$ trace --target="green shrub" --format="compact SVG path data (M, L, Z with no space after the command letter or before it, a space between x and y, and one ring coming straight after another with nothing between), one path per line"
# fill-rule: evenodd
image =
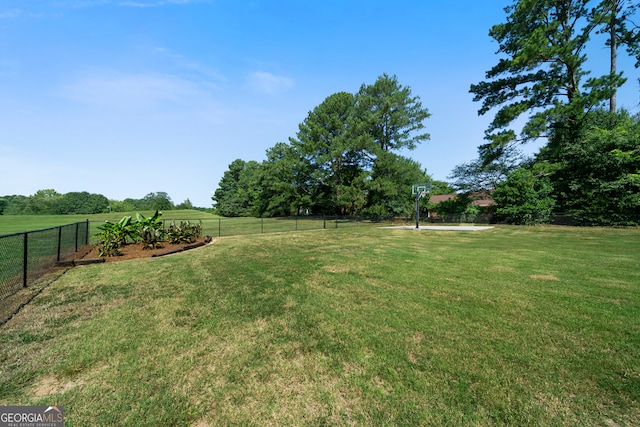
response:
M116 256L121 255L120 247L128 243L128 240L135 241L137 240L137 232L135 223L132 220L131 216L124 216L119 222L115 223L108 221L97 228L101 231L94 236L98 238L98 244L97 249L99 256Z
M164 242L165 233L162 222L159 219L162 213L157 210L154 215L148 218L138 213L136 215L136 223L138 242L143 244L144 249L154 249L158 247L163 240Z
M120 247L131 242L141 243L145 249L153 249L159 247L160 242L164 241L165 233L162 222L159 219L162 213L157 210L154 215L147 218L137 212L135 221L131 216L126 216L116 223L108 222L98 227L101 231L94 236L98 239L97 251L100 256L116 256L121 255Z
M102 235L102 233L97 234L99 241L99 243L96 248L97 252L100 257L107 256L109 257L121 255L120 244L116 241L114 237L107 234Z
M197 224L191 223L188 221L181 221L179 225L176 225L175 222L172 222L166 232L167 239L171 244L190 243L194 242L202 235L202 227L201 223Z

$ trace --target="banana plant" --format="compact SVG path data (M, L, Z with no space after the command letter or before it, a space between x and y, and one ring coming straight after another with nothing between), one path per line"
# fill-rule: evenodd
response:
M94 236L97 237L99 243L97 249L100 256L116 256L120 255L120 247L128 243L128 240L135 242L138 238L136 226L131 216L126 216L116 223L113 223L107 220L103 225L96 227L101 231Z
M142 243L145 249L154 249L160 246L160 244L164 239L165 234L162 222L159 219L162 213L157 210L154 215L150 217L146 217L138 212L136 215L136 220L135 224L137 229L137 238L140 243Z

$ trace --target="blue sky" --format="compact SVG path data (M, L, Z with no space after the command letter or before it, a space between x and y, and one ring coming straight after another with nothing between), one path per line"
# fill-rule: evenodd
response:
M310 110L336 91L356 92L362 84L371 84L383 73L397 76L400 83L411 88L433 115L424 123L432 139L413 151L404 153L419 162L434 179L445 180L455 166L474 159L491 115L477 117L479 104L472 102L469 86L482 80L485 72L497 62L497 44L487 36L490 26L505 20L503 9L510 0L459 0L455 3L432 0L269 0L0 0L0 195L30 195L41 189L53 188L59 192L84 191L102 194L111 199L140 198L151 192L166 191L176 204L189 198L195 206L211 206L211 197L228 165L235 159L263 161L267 149L294 136ZM619 105L638 113L638 71L630 68L629 81L619 96ZM536 144L524 146L526 152L536 151Z

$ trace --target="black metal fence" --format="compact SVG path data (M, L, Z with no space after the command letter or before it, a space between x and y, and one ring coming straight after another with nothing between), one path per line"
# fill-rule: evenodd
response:
M91 243L97 243L95 236L99 231L98 227L105 222L85 221L46 229L12 234L0 236L0 302L15 294L20 290L27 287L54 267L60 262L71 260L78 250ZM172 219L162 219L165 230L173 221L178 225L182 220L201 224L203 235L216 237L296 231L319 229L340 228L380 225L393 225L409 223L410 219L367 218L343 216L301 216L297 217L263 218L219 218L188 220Z
M477 214L462 214L434 215L424 220L425 222L454 224L461 223L488 224L511 224L499 216L492 212ZM560 212L542 217L533 216L527 220L527 224L544 224L570 226L586 226L591 225L577 219L569 213Z
M31 284L37 279L49 271L59 262L71 259L77 250L89 243L89 220L81 222L40 230L12 234L0 236L0 302Z
M188 221L202 224L202 234L216 237L283 232L322 229L356 227L372 225L381 225L407 222L402 219L387 219L346 216L335 216L313 216L279 217L260 218L252 217L219 218L191 220L169 219L163 220L164 228L168 228L170 224L174 222L178 224L182 221Z

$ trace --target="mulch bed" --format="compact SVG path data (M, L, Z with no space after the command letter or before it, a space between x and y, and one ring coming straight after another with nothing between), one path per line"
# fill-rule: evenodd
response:
M203 246L212 241L210 237L202 237L193 243L173 244L166 242L162 242L160 247L153 249L147 249L141 244L128 244L121 247L121 251L122 255L110 257L99 257L97 250L96 245L89 245L77 252L73 260L69 261L70 264L77 265L104 262L114 262L133 259L157 257L180 252Z

